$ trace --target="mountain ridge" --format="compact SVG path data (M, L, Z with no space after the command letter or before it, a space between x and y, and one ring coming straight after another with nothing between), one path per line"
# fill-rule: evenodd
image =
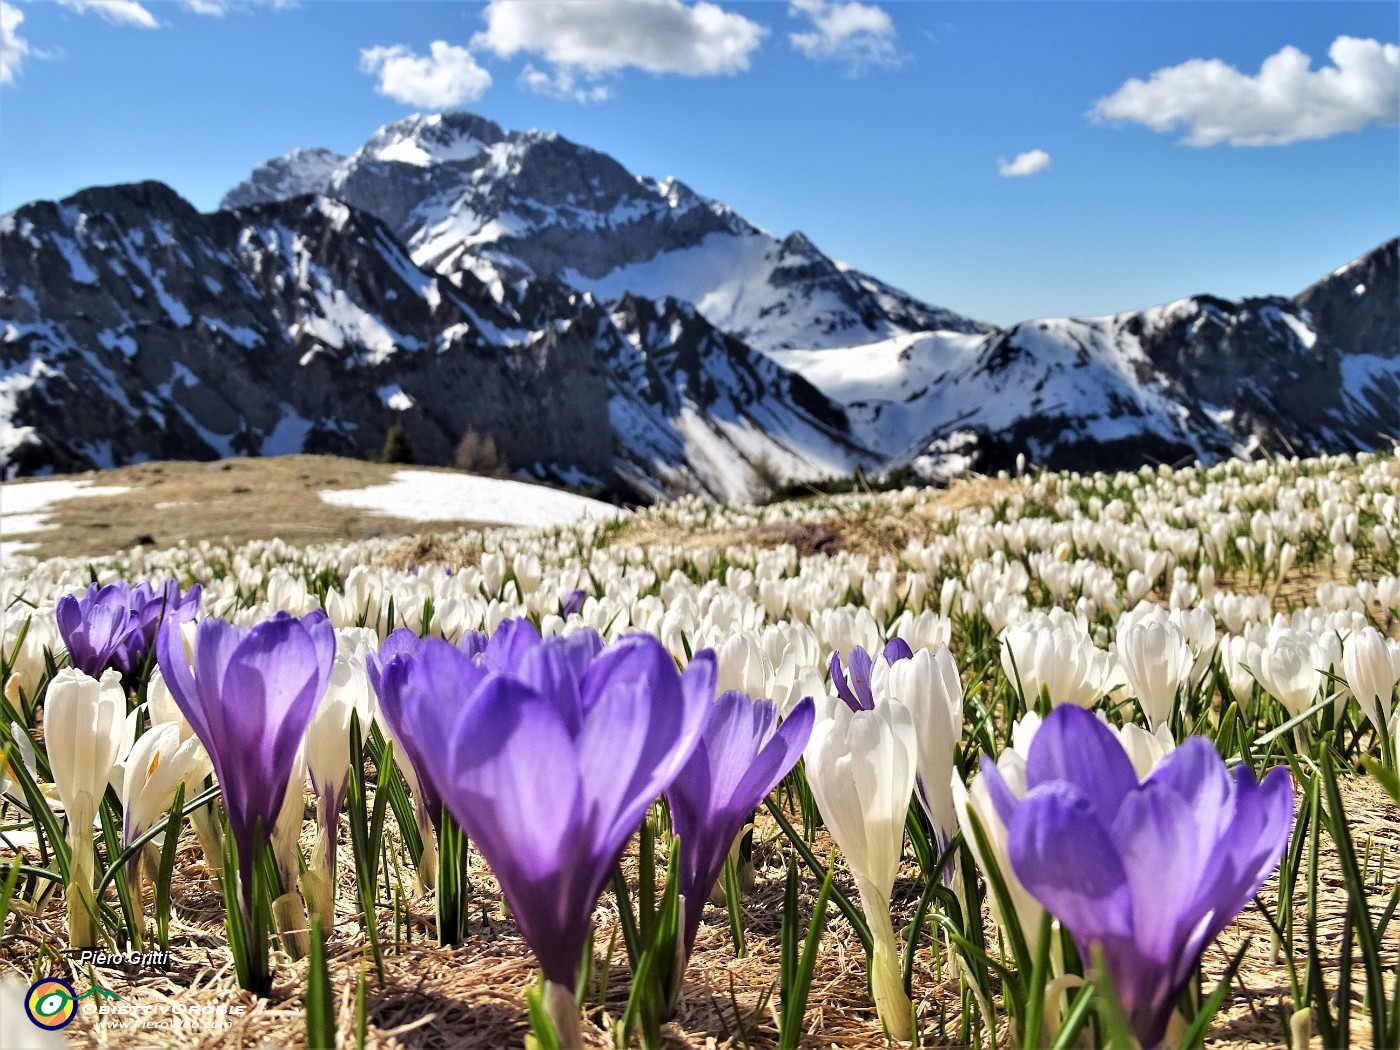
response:
M927 478L1012 466L1020 453L1051 467L1119 467L1180 458L1369 449L1400 433L1400 300L1394 239L1295 294L1234 301L1203 295L1105 317L1032 319L1001 329L928 304L826 255L800 230L781 238L676 180L633 175L611 157L549 131L511 132L473 113L405 117L382 127L351 155L310 147L262 163L207 216L158 182L85 190L59 202L35 202L0 218L0 472L31 472L173 455L201 457L310 450L370 455L390 424L400 421L427 462L446 463L467 428L493 436L514 470L649 500L688 491L728 501L755 498L778 481L910 465ZM100 395L80 412L84 389Z

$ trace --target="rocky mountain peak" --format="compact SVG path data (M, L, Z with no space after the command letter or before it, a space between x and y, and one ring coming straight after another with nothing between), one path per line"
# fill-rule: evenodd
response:
M1400 312L1395 307L1400 301L1400 239L1392 239L1312 285L1295 297L1296 304L1310 315L1314 327L1332 343L1360 353L1400 356Z
M487 147L502 142L507 135L498 125L488 119L464 110L450 110L432 114L415 114L380 128L351 159L351 163L390 162L423 167L474 160Z
M230 190L222 199L219 206L221 210L305 195L328 192L336 172L347 159L344 155L322 147L298 148L285 155L271 159L257 166L247 180Z

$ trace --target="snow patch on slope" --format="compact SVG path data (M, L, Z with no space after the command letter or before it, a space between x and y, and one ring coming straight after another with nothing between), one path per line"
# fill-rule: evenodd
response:
M354 490L325 490L319 494L327 504L365 509L380 514L415 521L452 521L478 524L542 528L569 524L586 519L601 520L614 517L624 512L609 504L538 485L515 481L433 471L405 470L395 472L391 483Z

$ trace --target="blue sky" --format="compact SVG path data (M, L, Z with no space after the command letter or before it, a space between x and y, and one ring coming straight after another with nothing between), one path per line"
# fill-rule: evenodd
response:
M637 174L677 177L780 235L799 228L825 251L933 303L994 322L1136 309L1202 291L1225 296L1294 292L1400 231L1400 146L1396 126L1397 15L1394 3L862 3L839 0L694 5L682 0L534 0L526 5L315 0L289 4L232 0L4 2L0 2L0 211L95 184L160 178L206 211L258 162L302 145L352 152L383 123L454 100L510 128L546 127L611 154Z

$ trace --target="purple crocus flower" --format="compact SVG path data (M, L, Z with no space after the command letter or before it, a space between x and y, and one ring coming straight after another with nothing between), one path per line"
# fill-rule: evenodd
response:
M410 664L417 659L425 642L405 627L394 630L382 643L378 654L367 662L368 677L380 700L380 710L418 779L423 805L436 832L442 833L442 796L417 742L425 733L424 725L435 725L442 732L460 712L460 705L486 672L505 672L519 666L528 652L543 643L540 634L526 618L503 620L493 633L466 631L455 647L469 665L454 689L448 682L432 682L424 676L416 680L414 689L383 689L383 673L395 657L402 655ZM556 657L567 657L572 663L572 678L581 679L592 659L604 647L601 637L590 628L551 642Z
M1098 943L1126 1015L1143 1048L1160 1045L1172 1013L1208 945L1251 900L1276 867L1287 842L1293 819L1292 783L1286 768L1274 768L1260 783L1243 764L1230 773L1209 740L1193 736L1162 760L1141 784L1113 731L1086 710L1067 705L1052 710L1033 740L1026 764L1027 793L1018 801L994 765L984 758L982 769L999 815L1007 826L1011 867L1028 891L1069 930L1084 961Z
M873 710L875 705L872 687L874 659L862 646L854 646L849 655L849 676L844 672L839 652L833 652L830 669L832 683L841 699L854 711ZM908 643L898 637L887 642L881 655L889 663L904 659L912 658L913 653Z
M143 580L129 591L128 601L132 616L129 622L130 630L124 642L113 655L112 664L124 677L130 678L139 673L154 645L161 623L168 617L179 623L186 623L195 619L200 606L202 591L199 584L194 584L182 595L178 581L169 579L157 588Z
M182 622L193 619L198 609L201 592L197 584L182 597L176 580L169 580L158 590L145 581L133 588L121 581L102 587L92 583L81 598L68 595L59 600L56 610L56 620L72 665L95 679L108 667L114 667L128 679L139 671L155 640L156 633L164 618L170 617Z
M586 593L584 589L578 588L568 592L561 600L560 616L565 619L579 612L584 604Z
M99 589L94 583L81 599L68 594L58 601L55 613L58 629L68 651L70 664L93 678L99 677L132 630L132 617L128 599L128 586L123 583L114 583Z
M801 700L779 727L777 704L770 700L754 700L740 691L723 693L712 707L709 722L696 749L666 792L674 829L680 840L680 891L684 896L683 947L685 959L691 952L709 890L718 880L733 843L757 807L799 760L810 736L816 708L811 697Z
M270 834L282 807L297 750L331 676L336 644L334 629L323 612L316 610L300 620L283 611L248 629L217 619L201 620L195 632L193 669L186 660L179 626L167 618L157 637L157 660L172 696L210 756L221 791L228 823L236 844L244 911L252 914L252 873L258 844Z
M682 674L662 645L648 635L631 635L601 650L589 632L542 640L518 626L496 632L478 661L447 643L428 638L415 656L399 656L384 665L380 686L386 712L399 707L419 771L492 868L524 938L537 956L547 981L572 990L597 899L650 805L672 783L702 734L714 696L716 671L713 653L700 652ZM507 653L519 662L504 666Z

